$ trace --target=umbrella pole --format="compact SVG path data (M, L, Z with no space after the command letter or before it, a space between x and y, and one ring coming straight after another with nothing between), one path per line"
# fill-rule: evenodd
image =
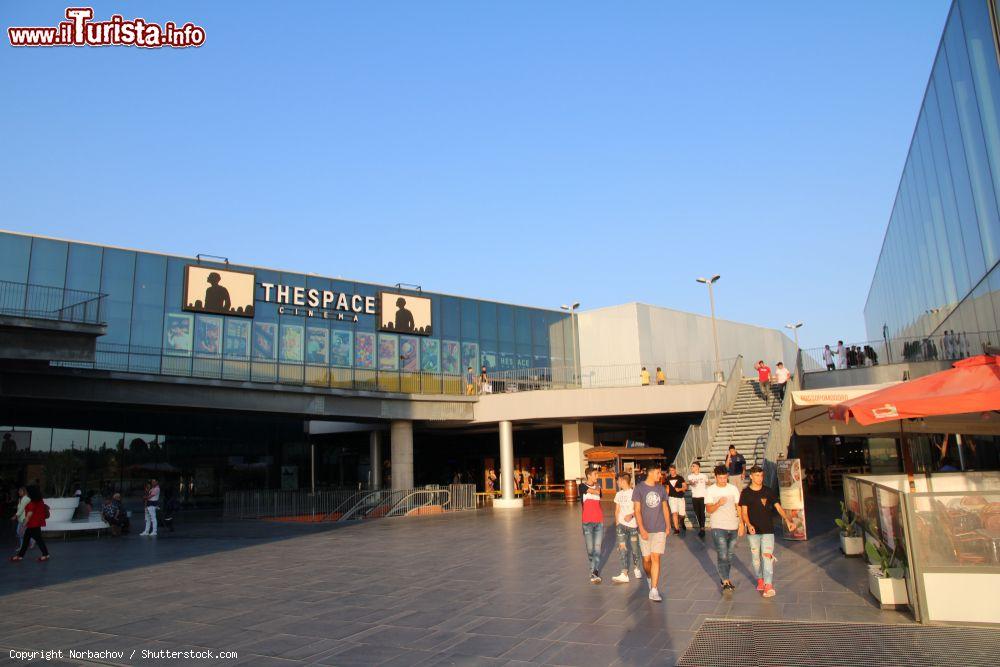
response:
M965 471L965 466L964 455L962 449L963 442L961 434L955 434L956 443L956 447L958 455L959 463L960 470Z
M900 428L900 435L901 451L903 458L904 469L906 473L910 491L915 493L914 468L908 440L903 429L903 423L901 419L899 422Z

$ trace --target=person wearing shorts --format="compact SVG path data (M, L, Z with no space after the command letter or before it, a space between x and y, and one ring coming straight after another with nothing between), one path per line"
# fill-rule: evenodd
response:
M656 602L663 601L658 589L661 557L665 552L667 529L670 519L669 505L666 501L668 497L666 489L660 482L660 465L652 464L649 468L645 481L636 485L632 496L635 517L637 521L640 539L640 547L643 557L643 567L649 579L649 599Z
M686 505L685 492L688 488L685 480L682 476L678 475L676 465L670 465L666 479L666 487L668 494L668 503L675 534L679 534L683 528L686 531L685 519L686 515Z

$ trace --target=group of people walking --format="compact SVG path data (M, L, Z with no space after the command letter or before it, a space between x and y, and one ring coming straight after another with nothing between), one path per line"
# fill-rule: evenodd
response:
M643 481L633 484L631 473L623 472L617 476L617 492L614 499L614 521L620 572L611 579L616 584L628 583L631 575L638 579L645 578L649 588L648 598L656 603L662 601L660 590L662 560L665 554L668 536L686 534L686 492L690 491L701 538L711 529L721 592L726 596L737 588L731 577L732 563L738 539L746 535L758 592L765 598L774 597L774 539L773 516L776 512L791 531L795 525L781 506L776 492L765 485L763 469L755 465L749 469L750 483L744 488L730 482L730 472L734 465L718 465L713 469L714 481L701 471L700 462L694 462L687 476L681 476L672 464L664 475L659 465L651 465ZM591 583L600 584L601 557L605 530L600 488L597 481L597 471L591 469L579 490L583 506L582 525ZM706 512L711 521L706 525Z

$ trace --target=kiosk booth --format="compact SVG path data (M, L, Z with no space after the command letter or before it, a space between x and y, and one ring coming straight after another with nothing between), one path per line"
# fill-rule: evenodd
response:
M598 445L584 451L584 455L588 463L588 467L594 464L600 465L598 473L598 483L602 491L602 495L606 493L615 494L615 480L619 472L631 472L635 477L635 472L640 466L642 462L662 461L664 457L664 449L652 447L631 447Z

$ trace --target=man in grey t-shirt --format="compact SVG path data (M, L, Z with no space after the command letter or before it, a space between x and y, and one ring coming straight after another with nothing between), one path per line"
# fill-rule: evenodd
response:
M657 602L662 601L658 588L660 557L665 551L666 532L670 517L667 492L661 481L660 464L654 464L650 467L645 481L636 485L632 496L634 511L638 526L644 568L649 579L650 590L649 599Z

